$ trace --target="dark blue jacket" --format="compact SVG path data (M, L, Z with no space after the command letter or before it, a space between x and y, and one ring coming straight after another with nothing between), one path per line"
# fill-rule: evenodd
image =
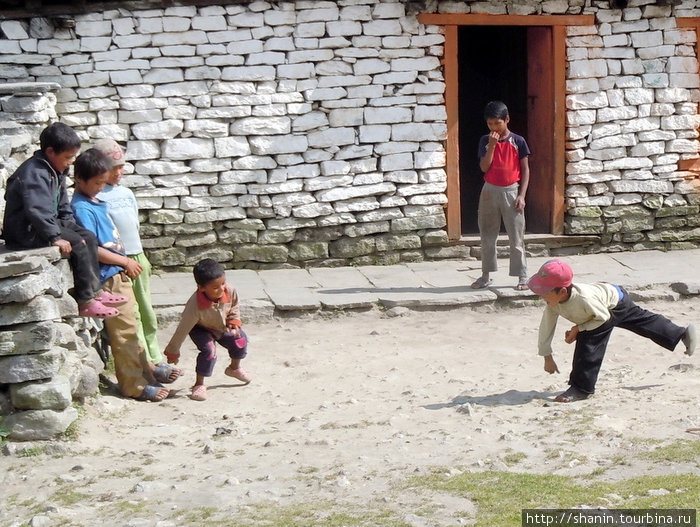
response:
M31 248L48 246L62 235L59 220L75 222L66 190L66 177L68 170L60 175L55 171L42 151L36 151L33 156L20 165L7 182L5 192L6 207L4 213L2 236L8 248Z

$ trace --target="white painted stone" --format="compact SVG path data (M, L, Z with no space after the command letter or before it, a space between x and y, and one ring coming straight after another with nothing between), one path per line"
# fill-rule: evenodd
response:
M330 111L328 115L328 121L331 127L359 126L364 124L363 113L364 115L363 108L352 108L350 109L335 109Z
M697 154L700 149L700 144L697 140L683 139L677 139L669 141L666 145L666 152L687 153L693 154Z
M26 25L21 23L20 21L12 20L5 20L0 22L0 29L7 39L14 40L21 40L30 38L27 31Z
M184 122L177 120L170 120L154 123L144 123L136 124L131 127L132 134L139 140L146 140L150 139L161 140L174 138L180 134L184 128Z
M325 148L342 145L351 144L355 143L355 130L352 128L346 127L344 128L333 128L326 130L312 132L307 135L309 146L315 148Z
M231 125L230 130L231 134L244 136L247 135L267 135L286 134L291 131L291 119L286 116L282 117L247 117L236 120Z
M228 124L224 122L208 119L185 120L185 131L191 133L193 136L203 138L221 138L227 135L228 131Z
M643 157L661 154L665 152L665 142L640 142L639 144L631 148L629 152L631 156L639 157Z
M125 159L131 161L135 160L156 159L160 157L160 149L158 141L134 141L132 140L127 143L125 154Z
M295 132L304 132L329 125L328 116L325 113L316 111L307 113L293 119L292 124L292 130Z
M152 40L150 35L134 34L129 35L116 36L111 39L108 37L104 37L114 42L120 49L133 48L141 48L150 46ZM136 53L132 49L132 58L139 58ZM160 54L159 48L151 48L153 51L158 50L158 54ZM141 58L143 58L143 52Z
M410 108L394 107L387 108L366 108L364 111L364 122L370 125L375 124L381 124L404 123L412 121L412 113Z
M605 136L591 141L589 145L592 150L597 150L610 148L632 146L637 143L635 135L631 133Z
M126 124L135 124L147 122L161 122L163 117L162 111L158 109L145 109L147 110L125 111L118 111L119 122Z
M440 167L444 167L446 164L446 152L442 151L434 151L430 152L417 152L413 154L414 158L414 166L418 169L424 169Z
M362 23L363 34L370 36L380 36L382 37L390 35L400 35L402 32L401 23L397 20L387 19L389 20L375 20L367 21Z
M577 110L595 108L602 108L608 106L608 95L604 92L599 92L595 93L589 93L570 95L566 96L566 108L572 110Z
M612 170L627 170L646 169L650 168L653 164L651 160L644 158L636 158L626 157L628 158L615 159L604 162L603 169L607 171Z
M176 138L172 139L168 139L163 143L162 148L163 157L172 160L182 160L212 157L215 155L214 143L212 139L196 138Z
M569 64L569 77L575 79L579 78L604 77L608 74L607 62L602 59L596 59L594 60L587 60L571 61Z
M228 67L223 69L221 79L225 81L235 81L239 82L244 81L250 81L254 82L275 80L275 68L271 66L243 66L241 67Z
M251 154L250 147L246 138L244 137L221 137L214 139L215 152L217 158L233 157L246 156Z
M668 84L663 86L671 86L679 88L684 88L695 89L700 88L700 76L696 73L673 73L668 75Z
M639 48L637 51L638 56L643 60L648 60L669 58L675 55L675 46L669 45L664 45L655 47Z
M397 141L442 141L446 139L447 135L447 131L446 124L442 123L414 123L412 124L396 124L392 125L392 140Z
M310 143L309 139L305 136L291 135L276 136L266 135L261 136L255 136L248 138L252 154L259 155L266 155L285 154L301 152L305 152Z
M612 191L616 193L669 193L673 192L673 185L671 182L651 180L637 181L621 180L619 181L610 181L609 185Z
M281 79L307 79L313 76L315 72L314 66L310 61L305 63L293 64L280 64L277 68L277 77Z
M127 85L134 84L139 84L143 82L143 79L140 72L137 70L126 70L120 71L110 72L109 76L111 84L115 86Z
M391 61L391 70L400 72L405 71L413 72L416 71L428 71L438 69L440 66L439 58L430 56L416 59L408 58L400 58Z
M112 34L112 25L111 21L99 21L79 20L76 21L75 32L79 37L90 37L107 36Z
M687 114L683 115L673 115L661 118L661 128L664 130L678 130L687 129L696 130L700 125L700 116Z
M316 101L337 100L342 99L346 96L347 92L344 88L337 87L335 88L331 88L307 90L303 93L307 101Z
M396 186L392 183L385 182L380 184L372 185L366 185L354 187L334 188L320 191L315 195L319 202L334 202L361 197L372 196L382 194L388 194L396 191Z
M602 172L604 167L602 162L595 160L585 160L580 162L574 163L569 163L566 167L566 174L589 174L598 172Z
M598 92L600 88L598 79L592 78L586 78L584 79L568 79L566 82L567 92L572 94L576 94L594 92Z

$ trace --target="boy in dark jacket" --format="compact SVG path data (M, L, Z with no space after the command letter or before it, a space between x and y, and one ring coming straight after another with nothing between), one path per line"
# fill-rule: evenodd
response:
M56 122L44 129L40 135L40 150L21 165L8 180L5 193L6 207L4 213L2 236L8 249L15 250L54 246L58 247L62 256L68 256L73 271L74 285L73 295L77 301L80 315L101 318L116 316L119 312L111 306L123 304L122 298L100 291L99 266L97 255L97 242L93 234L76 223L70 207L66 189L66 176L81 146L80 139L74 130L62 123Z

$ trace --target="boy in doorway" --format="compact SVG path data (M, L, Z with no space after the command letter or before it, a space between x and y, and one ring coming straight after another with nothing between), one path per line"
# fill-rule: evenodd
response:
M483 289L492 284L490 273L497 270L497 241L502 219L505 226L510 245L510 264L509 275L518 277L517 290L527 290L527 270L524 240L525 224L524 208L526 194L530 176L528 158L531 153L524 138L511 132L507 127L510 120L507 106L502 101L491 101L485 106L484 115L490 133L481 137L478 149L481 170L484 172L484 183L480 196L478 211L478 222L481 240L482 275L470 286L474 289Z

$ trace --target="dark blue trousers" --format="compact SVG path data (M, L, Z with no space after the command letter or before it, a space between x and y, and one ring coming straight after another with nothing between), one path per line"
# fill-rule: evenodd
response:
M678 326L662 315L651 312L640 307L633 302L625 290L621 289L622 297L618 304L611 311L610 319L594 330L578 332L573 361L573 365L569 380L570 385L585 393L594 394L595 386L613 328L620 327L652 340L657 344L669 350L673 350L684 335L686 328Z

